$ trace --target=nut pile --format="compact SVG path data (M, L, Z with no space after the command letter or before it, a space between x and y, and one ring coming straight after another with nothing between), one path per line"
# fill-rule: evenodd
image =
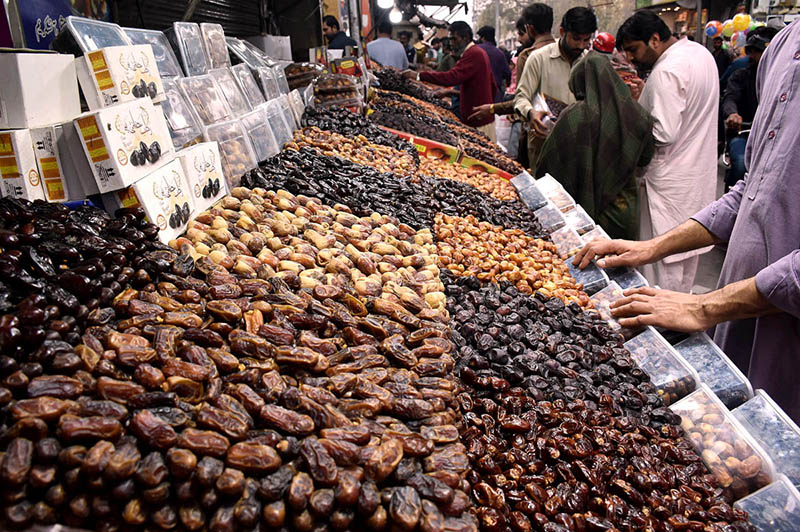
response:
M584 308L590 306L589 298L571 275L566 264L559 258L554 245L550 242L531 237L519 230L511 230L480 221L471 216L461 217L438 214L434 228L440 264L457 276L473 276L482 281L500 282L505 281L512 283L521 293L528 294L539 292L547 297L556 297L566 302L574 301Z
M450 180L441 180L420 176L412 181L389 173L382 173L337 157L329 157L312 148L302 148L298 151L285 150L276 156L261 163L260 168L249 172L242 177L242 185L251 188L284 189L293 193L315 197L330 204L340 203L349 206L357 216L367 216L374 212L385 213L416 229L433 227L435 213L440 212L455 215L471 215L504 227L521 229L528 235L541 237L545 236L538 222L529 210L519 203L499 201L468 185Z
M305 110L302 119L302 127L316 127L320 129L334 132L349 137L363 136L373 143L387 146L411 155L418 166L419 154L415 147L409 142L376 126L365 117L338 106L333 106L325 108L317 108L308 106Z
M403 176L412 176L416 171L419 159L415 160L408 154L387 146L372 143L364 136L350 137L312 127L307 127L300 130L295 131L292 141L285 145L285 149L291 149L298 150L303 147L313 147L321 150L323 154L341 157L355 163L374 168L382 172L391 172Z
M455 180L472 186L483 192L501 201L515 201L519 200L515 187L508 181L500 177L478 170L447 163L438 159L427 157L421 157L419 173L437 178Z
M123 209L116 220L100 209L85 206L72 211L62 204L37 202L6 198L0 200L0 273L0 353L17 358L36 350L44 340L62 340L74 345L78 343L84 322L100 305L106 305L130 283L146 284L152 280L147 270L146 253L167 248L157 240L158 228L145 220L142 209Z
M405 78L397 71L389 68L385 68L380 70L375 70L374 73L380 84L381 89L388 91L392 91L411 96L418 99L445 109L448 107L443 100L434 96L432 91L419 82Z

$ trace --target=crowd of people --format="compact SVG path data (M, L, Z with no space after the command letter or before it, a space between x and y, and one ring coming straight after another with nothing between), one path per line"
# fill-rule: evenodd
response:
M800 214L794 185L800 183L800 21L756 28L748 33L743 56L734 60L717 40L711 49L674 33L652 10L639 10L613 34L597 32L597 21L592 10L580 6L567 11L560 22L557 38L552 35L553 11L539 2L526 7L516 26L520 46L502 66L492 31L481 28L477 43L467 23L452 23L447 42L437 40L435 70L403 70L403 75L457 92L459 118L494 138L495 115L510 115L524 127L518 150L519 160L537 176L551 174L612 237L589 242L572 260L581 269L594 262L602 268L627 266L640 267L652 286L630 291L612 310L624 327L652 325L687 332L714 329L715 341L749 377L754 387L766 389L795 420L800 420L800 387L795 385L791 367L800 357ZM717 245L726 247L718 288L706 294L691 294L700 255ZM727 193L717 199L720 153L730 163L725 178Z

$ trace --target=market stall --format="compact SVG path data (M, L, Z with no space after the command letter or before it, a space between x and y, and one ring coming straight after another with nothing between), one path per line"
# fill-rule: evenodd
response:
M765 393L756 391L707 335L694 335L673 347L660 330L622 330L608 310L624 289L648 283L635 269L575 269L568 259L582 244L605 234L550 175L536 181L479 132L458 122L421 86L382 70L377 91L365 66L344 59L333 73L319 65L278 63L212 24L176 23L167 34L72 18L56 46L73 54L0 54L5 102L0 147L3 197L0 201L0 481L0 527L14 529L60 525L86 530L384 530L425 531L702 530L706 531L795 530L800 517L796 485L800 431ZM81 113L78 86L89 110Z

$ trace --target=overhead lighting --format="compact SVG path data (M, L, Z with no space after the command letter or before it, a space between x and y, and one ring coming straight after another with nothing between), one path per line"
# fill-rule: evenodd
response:
M396 24L402 21L402 14L400 10L395 7L390 11L389 17L389 21L394 24Z
M394 5L394 0L377 0L377 4L379 8L384 9L391 9Z

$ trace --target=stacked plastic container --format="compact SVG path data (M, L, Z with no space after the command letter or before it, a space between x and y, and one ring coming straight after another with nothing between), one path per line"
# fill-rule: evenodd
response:
M675 348L687 362L693 366L698 373L701 379L716 395L727 408L733 409L753 397L753 390L749 381L707 334L703 333L696 333L675 345Z

